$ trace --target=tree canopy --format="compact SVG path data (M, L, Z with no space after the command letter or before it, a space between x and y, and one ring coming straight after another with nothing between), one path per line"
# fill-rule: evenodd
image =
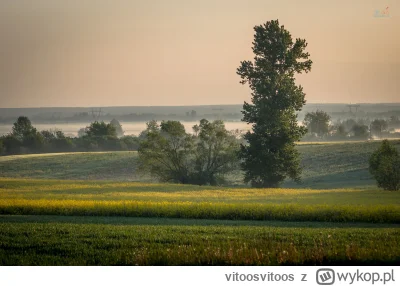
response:
M331 117L325 112L321 110L318 110L314 112L307 112L304 119L304 125L308 128L308 132L315 133L319 136L321 137L329 133L329 125Z
M187 134L184 127L179 121L162 121L160 125L153 121L147 123L147 128L142 134L142 139L138 151L141 171L149 172L160 181L180 183L186 184L187 183L203 185L206 184L215 185L220 183L226 173L234 169L238 161L237 157L238 143L236 139L225 129L223 122L218 120L211 122L202 118L198 127L198 134Z
M113 137L117 137L116 129L115 128L112 124L108 123L95 121L88 126L85 131L87 136L92 137L97 137L106 136Z

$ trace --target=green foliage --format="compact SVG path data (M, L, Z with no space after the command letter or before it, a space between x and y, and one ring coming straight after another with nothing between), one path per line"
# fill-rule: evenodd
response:
M322 137L327 134L328 134L329 130L329 124L331 117L325 112L321 110L318 110L314 112L307 112L304 119L304 125L308 128L308 132L315 133L320 137Z
M400 189L400 156L398 151L392 146L388 140L384 140L380 148L375 151L371 156L369 160L369 169L371 173L377 181L378 186L386 190L396 191Z
M26 117L20 116L17 120L13 125L12 129L12 133L6 136L5 142L7 153L11 154L16 153L23 153L38 152L42 151L44 143L44 139L41 133L38 132L36 128L33 127L30 120Z
M150 122L147 124L146 139L141 142L138 150L141 169L144 171L148 171L160 180L166 182L172 182L189 183L189 175L191 166L190 157L192 154L194 141L192 137L186 133L183 125L178 121L163 121L160 126L152 124L155 122Z
M92 137L100 137L104 136L117 137L117 134L116 129L111 123L107 124L103 121L101 122L96 121L92 123L86 128L86 132L87 136Z
M25 135L22 142L22 146L28 149L28 150L27 154L29 151L34 152L41 152L44 144L44 140L41 134L35 130L35 132L29 133Z
M243 111L243 120L253 125L252 131L244 135L249 145L241 145L240 157L243 161L242 168L245 172L245 182L251 182L253 187L276 187L287 177L296 181L300 180L301 169L299 165L299 155L293 142L299 141L306 132L306 128L297 125L296 111L300 111L305 103L305 95L301 86L296 86L294 74L311 71L312 62L309 58L309 54L304 51L307 45L306 40L298 39L293 43L291 34L276 20L254 28L255 32L253 45L254 61L243 61L237 71L242 79L241 84L249 83L252 93L252 104L244 102Z
M137 150L138 146L138 138L134 136L126 136L119 139L115 128L112 124L107 124L103 122L95 122L85 128L80 129L78 138L68 137L60 130L44 130L39 132L32 125L30 121L27 117L21 117L14 123L13 132L5 136L1 137L2 147L0 155L11 155L18 154L64 152L83 151L102 151L107 150L112 151L123 150L121 151L132 150Z
M110 123L110 125L111 125L115 128L116 132L116 134L118 137L122 137L124 134L124 132L121 125L119 121L115 119L112 119Z
M120 138L121 143L122 143L126 146L126 150L138 150L140 142L139 138L135 136L124 136Z
M2 137L2 140L4 148L4 154L20 154L21 152L20 147L21 149L22 144L22 140L18 140L16 137L11 134L9 134Z
M44 130L40 132L45 142L48 143L56 139L57 138L55 132L52 130Z
M164 182L173 182L199 184L208 184L215 185L222 181L224 175L234 169L237 161L236 153L238 144L235 138L229 134L222 121L216 121L212 122L202 119L198 128L198 136L186 133L184 126L179 121L162 121L160 126L155 122L149 122L147 125L147 130L141 134L142 140L138 150L141 170L150 172L155 177Z
M151 120L148 122L146 122L146 129L141 132L138 137L140 141L141 141L147 138L148 133L153 132L158 132L159 130L159 126L156 120Z
M215 120L214 122L210 122L205 119L202 119L198 128L198 135L196 138L196 146L194 152L195 156L194 163L195 168L192 182L198 184L205 184L216 185L224 182L223 175L237 169L238 167L237 153L238 149L238 140L226 130L224 123L220 120ZM193 130L197 129L194 125Z
M54 130L44 130L40 132L44 142L44 150L47 152L61 152L72 151L75 146L71 138L67 138L63 132L60 130L56 129Z
M108 150L112 151L121 150L130 150L127 145L123 140L119 140L117 134L116 124L120 122L108 123L95 121L85 128L84 130L80 129L78 133L79 137L74 140L77 149L84 151L99 151Z
M17 140L22 141L29 136L36 133L37 132L36 128L33 127L30 120L26 117L21 115L13 125L12 130L12 134Z

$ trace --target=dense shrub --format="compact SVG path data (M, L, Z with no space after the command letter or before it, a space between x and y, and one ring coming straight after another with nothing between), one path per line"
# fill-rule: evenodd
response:
M202 119L199 126L194 126L195 135L186 133L184 126L178 121L162 121L160 125L155 122L151 122L147 123L147 130L142 133L143 138L138 149L140 170L145 173L149 173L154 177L164 182L170 182L186 184L211 185L217 185L223 183L225 175L231 171L237 169L239 161L237 155L239 147L239 140L226 129L222 121L216 120L212 122Z
M390 190L395 191L400 189L400 156L398 152L394 146L392 146L388 140L384 140L380 148L375 151L371 156L369 160L369 169L371 173L377 181L378 186L386 190Z

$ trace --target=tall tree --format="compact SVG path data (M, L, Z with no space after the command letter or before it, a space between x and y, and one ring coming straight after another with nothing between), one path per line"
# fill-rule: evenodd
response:
M254 27L255 32L253 45L254 61L242 61L237 73L242 79L241 84L248 83L252 91L252 104L245 102L243 108L243 120L252 125L252 131L247 132L244 137L247 141L248 145L241 145L240 156L242 160L242 168L245 172L245 182L251 182L253 187L276 187L287 177L299 182L301 172L299 154L295 147L295 142L300 140L306 132L306 127L298 126L296 112L301 110L305 103L305 94L302 87L295 84L295 74L310 71L312 62L309 58L309 53L305 52L307 45L306 41L298 38L293 42L291 35L284 27L279 25L278 19Z
M37 129L32 126L31 122L28 117L22 116L21 115L13 125L12 130L12 135L19 140L22 141L26 138L32 135L37 133Z
M36 152L40 150L43 146L44 140L42 135L38 132L36 128L33 127L29 118L24 116L20 116L14 124L12 128L11 136L15 138L17 142L21 142L15 145L19 145L32 151Z

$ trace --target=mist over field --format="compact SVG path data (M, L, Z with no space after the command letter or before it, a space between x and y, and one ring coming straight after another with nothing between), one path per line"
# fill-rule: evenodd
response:
M90 125L90 121L86 123L49 123L35 124L35 126L39 131L53 129L58 129L63 131L66 135L74 137L78 136L78 130L85 127ZM146 122L121 122L122 127L125 135L133 135L138 136L142 131L146 129ZM237 129L242 130L248 130L251 128L244 122L226 122L225 125L228 130L233 130ZM0 124L0 136L11 132L12 128L12 124L8 124L6 125ZM187 132L191 133L193 132L192 127L199 122L196 121L182 122Z

